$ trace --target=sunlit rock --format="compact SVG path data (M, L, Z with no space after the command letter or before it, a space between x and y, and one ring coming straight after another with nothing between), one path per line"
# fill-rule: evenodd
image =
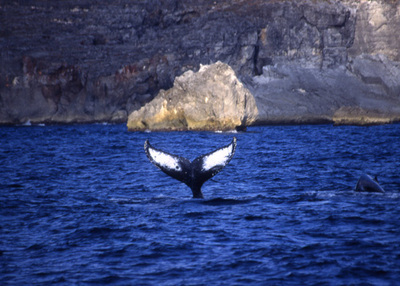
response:
M221 62L218 62L214 64L201 66L199 72L187 71L182 76L175 78L174 85L170 90L161 90L155 99L137 111L132 112L128 119L128 129L132 131L142 130L227 130L242 129L251 124L256 120L258 112L256 104L253 96L247 88L239 81L231 67Z

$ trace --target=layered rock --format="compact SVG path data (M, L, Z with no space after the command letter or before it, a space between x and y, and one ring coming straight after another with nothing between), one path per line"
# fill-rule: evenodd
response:
M361 107L355 106L352 107L344 106L335 111L333 118L333 122L337 125L369 125L384 124L391 123L396 120L399 120L399 118L394 118L381 111L372 109L365 109Z
M400 25L400 5L398 0L336 0L330 1L292 0L202 1L162 0L142 1L120 0L100 3L94 0L70 1L3 1L0 6L0 124L17 124L29 120L34 123L95 122L101 121L124 122L131 112L139 109L154 98L160 90L171 88L176 77L189 70L197 71L200 65L221 61L231 66L241 81L254 93L259 111L258 123L315 122L332 121L334 113L342 107L349 107L354 115L356 110L372 110L395 120L398 116L399 81L397 76L399 68Z
M336 124L374 124L387 123L400 120L400 70L398 41L400 18L399 1L362 1L358 2L342 1L333 3L324 2L303 6L303 10L291 6L287 9L297 16L298 24L293 23L282 14L260 31L266 35L261 37L261 46L272 47L259 50L259 59L265 58L260 75L252 77L247 83L256 98L259 109L258 124L283 123L309 123L332 122ZM281 55L268 51L274 48L281 51ZM269 52L272 56L265 53Z
M247 126L252 124L256 120L258 113L256 104L253 96L243 85L237 78L233 69L226 64L218 62L216 64L201 66L198 72L187 71L183 75L176 78L173 87L167 91L161 90L157 97L139 110L134 112L129 116L127 125L129 130L133 131L142 130L227 130L243 129Z
M257 124L296 124L333 122L337 124L379 124L400 121L400 94L399 89L400 69L398 65L382 56L358 56L345 67L341 65L327 69L321 69L312 62L305 62L301 60L293 61L276 61L275 65L264 67L262 75L253 77L248 85L256 100L259 112Z
M400 51L399 47L400 31L400 6L398 0L366 1L365 0L358 3L347 2L349 6L354 8L356 17L354 41L349 49L349 55L353 57L363 54L376 55L380 54L387 56L390 60L398 62L400 61Z

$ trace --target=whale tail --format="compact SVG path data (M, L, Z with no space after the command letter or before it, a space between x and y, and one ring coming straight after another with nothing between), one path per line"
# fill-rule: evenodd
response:
M201 188L204 183L222 170L231 160L236 150L236 138L234 137L231 143L214 151L198 157L192 161L180 156L174 155L156 148L151 145L147 139L144 145L145 152L151 163L152 163L165 173L175 179L184 183L191 188L193 194L193 198L203 198Z

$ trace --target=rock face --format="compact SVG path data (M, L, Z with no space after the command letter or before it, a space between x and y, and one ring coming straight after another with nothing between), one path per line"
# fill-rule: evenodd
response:
M167 90L172 87L175 78L190 70L197 71L201 64L210 64L220 61L232 67L240 79L255 97L259 112L256 123L263 124L276 123L331 122L350 110L353 120L373 114L395 121L400 119L399 105L400 21L400 1L396 0L316 0L257 0L233 1L153 0L149 1L121 0L100 2L95 0L63 1L26 0L22 1L4 1L0 3L0 124L19 124L29 120L33 123L112 122L126 122L128 115L152 100L161 89ZM364 112L358 117L357 110Z
M385 57L379 56L359 56L346 66L341 65L325 69L318 68L313 62L305 63L301 60L276 62L273 66L265 66L262 75L253 77L248 85L255 96L259 111L258 124L294 124L332 122L336 124L378 124L394 122L400 120L400 94L399 89L400 69Z
M313 5L305 5L301 7L289 6L287 11L297 16L298 23L291 22L284 14L278 15L261 33L265 32L266 36L261 36L261 46L270 47L278 46L281 54L276 52L264 56L268 48L260 49L259 58L270 59L266 65L262 65L262 72L246 82L256 99L259 110L258 124L283 123L309 123L332 122L336 124L382 124L400 120L400 53L397 47L400 34L400 8L399 1L363 1L357 2L345 1L330 3L321 1ZM281 23L280 28L276 28L277 37L271 37L271 33L274 22Z
M378 54L385 55L390 59L397 62L400 62L400 50L398 45L400 37L400 3L396 0L392 1L360 1L360 3L354 6L356 16L354 42L349 49L349 54L353 57L362 54L367 54L374 55Z
M247 126L252 124L256 120L258 113L256 104L253 96L243 85L237 78L233 69L226 64L219 62L212 65L201 66L198 72L187 71L183 75L176 78L173 87L167 91L161 90L157 97L139 110L134 112L129 116L128 123L128 129L132 131L151 129L149 130L226 130L243 129Z

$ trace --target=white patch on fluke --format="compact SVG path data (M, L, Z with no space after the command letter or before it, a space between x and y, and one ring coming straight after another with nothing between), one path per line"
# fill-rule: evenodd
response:
M156 162L162 166L167 168L172 169L179 171L181 171L181 168L177 159L172 156L169 155L162 152L157 151L151 148L148 149L150 155L153 159Z
M204 158L202 167L204 171L207 171L217 166L225 166L227 163L232 153L232 145L230 145L217 151L205 157Z

